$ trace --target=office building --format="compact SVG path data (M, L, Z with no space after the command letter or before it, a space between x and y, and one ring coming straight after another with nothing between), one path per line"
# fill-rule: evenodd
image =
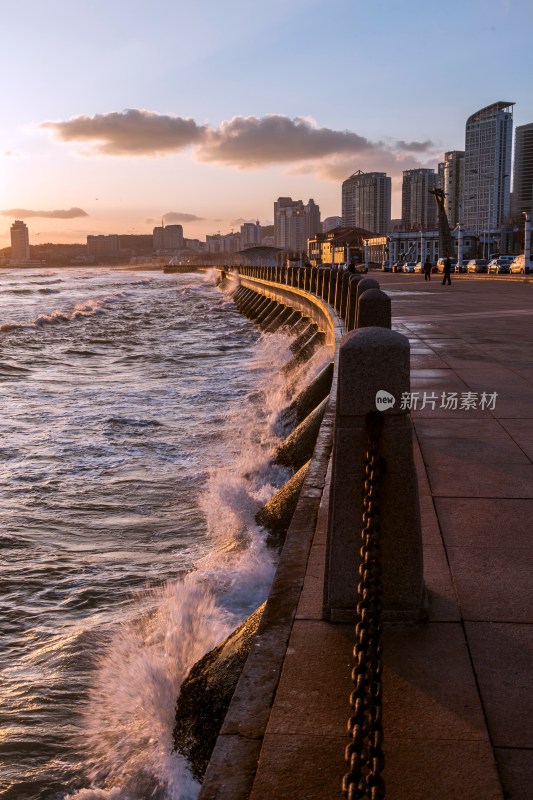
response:
M510 193L513 119L512 102L498 101L476 112L469 117L466 124L464 168L463 222L466 227L478 234L498 229L508 220L510 213Z
M24 222L20 220L15 220L10 229L11 239L11 260L30 260L29 235L28 228Z
M442 183L438 183L445 193L445 209L449 225L452 229L459 223L463 223L463 196L464 174L464 163L465 151L449 151L444 154L444 161L442 164Z
M359 228L376 233L387 234L390 228L391 216L391 178L381 172L364 173L359 170L353 174L342 183L342 225L349 228Z
M533 123L516 127L515 138L515 146L513 180L512 215L517 223L522 224L521 216L523 212L533 212Z
M320 232L321 226L319 206L311 198L305 206L302 200L293 201L290 197L280 197L274 204L274 230L275 246L288 251L299 252L307 251L307 242Z
M322 223L322 232L327 233L333 229L338 228L342 226L342 217L338 216L331 216L324 219Z
M437 187L437 174L434 170L425 168L417 168L403 171L402 192L402 229L407 230L434 230L437 226L437 206L431 191Z

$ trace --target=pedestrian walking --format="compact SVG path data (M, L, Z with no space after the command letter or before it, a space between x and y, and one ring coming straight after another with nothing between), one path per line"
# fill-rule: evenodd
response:
M423 266L424 276L425 280L431 280L431 273L432 265L430 259L429 254L427 254L426 259Z
M442 285L446 284L451 285L451 262L449 257L447 257L444 264L444 275Z

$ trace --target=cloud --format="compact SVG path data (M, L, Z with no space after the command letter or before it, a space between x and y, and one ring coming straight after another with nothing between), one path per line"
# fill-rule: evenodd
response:
M270 114L262 118L252 117L235 117L223 123L216 129L207 129L204 138L197 151L201 160L229 164L242 168L262 166L278 163L312 160L336 153L363 153L380 146L353 132L347 131L337 131L327 128L318 128L313 121L302 117L291 119L285 116Z
M146 155L151 156L177 152L199 141L204 134L204 128L191 119L158 114L150 111L135 109L128 109L122 112L115 112L90 116L80 116L64 121L47 121L39 124L39 128L49 130L60 140L66 142L95 142L93 153L108 155Z
M205 218L189 213L179 212L175 212L171 211L164 214L163 217L164 221L170 223L183 223L188 222L203 221Z
M8 209L0 211L0 215L6 217L29 218L37 217L41 218L60 219L71 219L90 216L82 208L73 207L73 208L62 210L60 209L49 211L34 210L21 208Z
M60 141L93 143L93 149L89 153L124 156L153 156L173 154L191 146L197 160L249 170L274 165L287 166L292 174L313 173L324 180L336 180L348 176L356 170L392 172L397 175L399 170L420 166L421 158L436 160L437 149L432 141L372 141L353 131L319 127L313 119L301 116L293 118L278 114L268 114L263 117L237 116L216 126L200 125L193 120L144 110L130 109L122 112L77 117L67 121L44 122L38 127L50 130ZM170 212L172 222L187 222L202 219L192 215Z
M396 144L396 148L400 150L409 152L422 153L430 151L434 146L434 144L430 139L422 142L411 141L413 142L406 142L403 140L399 140Z

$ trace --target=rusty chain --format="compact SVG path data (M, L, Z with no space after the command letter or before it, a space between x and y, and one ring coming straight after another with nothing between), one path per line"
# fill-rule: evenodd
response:
M348 721L348 734L352 740L346 749L345 758L351 769L343 778L342 789L348 800L385 800L385 785L381 774L384 768L382 717L382 630L381 613L382 607L380 527L379 507L381 478L385 467L377 452L382 421L382 415L375 411L366 417L369 443L365 459L359 577L357 588L356 628L356 643L353 650L355 663L352 673L352 680L355 687L350 696L352 715Z

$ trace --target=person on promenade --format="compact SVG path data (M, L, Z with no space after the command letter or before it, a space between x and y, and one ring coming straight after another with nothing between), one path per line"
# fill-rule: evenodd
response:
M450 286L451 284L451 262L449 257L447 257L445 261L444 268L444 275L442 283L442 285L446 285L446 281Z
M424 276L425 280L431 280L431 273L432 265L430 259L429 254L427 254L426 259L423 266Z

